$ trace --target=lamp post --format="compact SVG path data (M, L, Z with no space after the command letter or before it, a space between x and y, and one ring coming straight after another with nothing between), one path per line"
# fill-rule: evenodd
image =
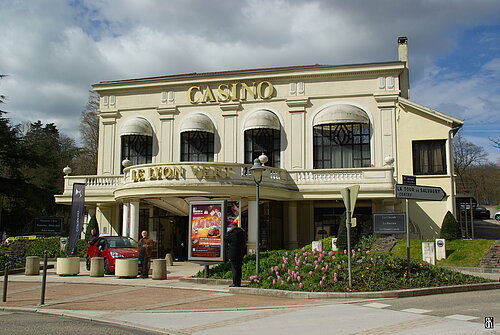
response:
M260 194L259 189L261 181L262 183L262 178L263 172L265 168L262 163L260 157L254 160L254 164L250 169L256 185L256 221L257 219L256 225L257 231L256 246L256 274L259 275L259 259L260 245L259 247L260 241L260 215L259 200ZM266 159L268 158L264 155L263 155Z

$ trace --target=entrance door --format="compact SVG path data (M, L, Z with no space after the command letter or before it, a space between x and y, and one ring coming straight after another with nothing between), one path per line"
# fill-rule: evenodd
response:
M164 258L170 252L175 260L182 261L187 259L187 235L188 217L170 216L161 216L157 217L152 217L157 236L156 247L157 245L157 258Z

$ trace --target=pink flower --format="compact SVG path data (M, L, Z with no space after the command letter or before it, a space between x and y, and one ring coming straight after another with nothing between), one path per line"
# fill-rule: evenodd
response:
M332 257L333 256L333 252L331 250L328 254L328 256Z
M293 273L293 277L296 278L297 278L297 273Z
M318 269L318 265L315 265L314 269L317 270Z
M324 271L325 271L325 267L322 267L321 270Z
M328 263L325 267L325 268L327 271L329 267Z
M344 250L344 254L347 254L347 250Z
M297 281L300 282L301 281L301 277L299 276L297 276Z
M295 266L295 270L298 270L300 268L297 266Z
M272 284L275 285L276 284L276 280L274 279L273 278Z
M285 256L288 256L288 252L285 252Z
M313 272L313 271L309 271L309 274L312 278Z
M341 266L340 263L337 267L338 270L341 270Z
M282 285L284 285L284 281L282 279L281 284Z
M291 277L287 277L287 281L288 283L291 279Z
M303 288L303 284L301 282L299 285L300 290L301 289Z
M289 268L287 272L289 274L291 274L291 270Z
M337 282L338 280L336 276L335 276L333 280L335 281L333 282Z
M302 249L303 253L305 251L305 247L303 247Z
M320 286L323 286L323 282L322 279L319 283Z
M359 247L357 251L360 252L361 250Z
M278 280L282 278L278 275L276 279Z
M336 257L337 256L335 256L330 257L332 258L333 261Z

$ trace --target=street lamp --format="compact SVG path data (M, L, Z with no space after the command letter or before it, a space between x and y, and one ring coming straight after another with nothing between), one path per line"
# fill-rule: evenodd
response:
M260 183L262 182L262 178L263 172L265 168L262 163L260 158L263 156L267 159L267 156L263 155L261 157L255 159L253 165L250 169L256 186L256 217L257 223L256 221L257 226L256 253L256 274L259 275L259 255L260 245L259 247L260 241L260 217L259 198L260 194L259 191ZM261 159L264 160L266 159Z

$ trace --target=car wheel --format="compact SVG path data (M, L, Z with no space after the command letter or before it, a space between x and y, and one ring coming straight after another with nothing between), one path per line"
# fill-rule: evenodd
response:
M105 257L104 262L104 272L106 275L110 275L114 273L110 270L109 266L108 261Z
M498 221L500 221L500 214L496 214L498 215L495 215L495 219Z
M90 271L91 265L91 260L89 256L87 256L86 259L86 267L87 271Z

